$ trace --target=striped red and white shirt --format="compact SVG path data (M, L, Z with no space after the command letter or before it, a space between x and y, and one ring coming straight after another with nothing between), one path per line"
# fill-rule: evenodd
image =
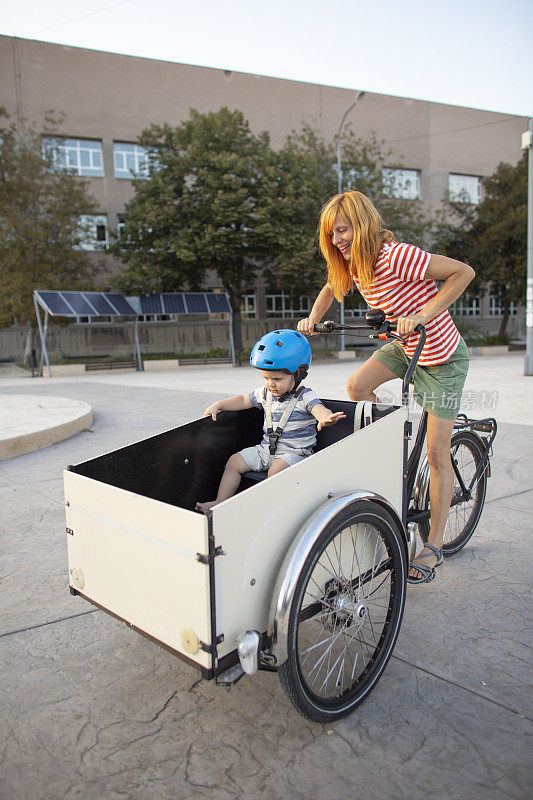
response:
M374 269L374 279L369 289L362 290L356 277L354 281L358 289L371 308L379 308L384 311L389 321L395 323L399 318L416 314L437 294L438 290L434 280L424 278L432 255L411 244L394 243L382 245ZM429 366L443 363L449 359L459 344L460 334L447 309L425 325L427 339L419 360L420 365ZM409 359L413 356L419 337L413 334L402 347Z

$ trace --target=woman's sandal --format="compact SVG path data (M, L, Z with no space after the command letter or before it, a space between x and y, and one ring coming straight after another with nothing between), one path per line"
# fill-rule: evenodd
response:
M443 564L443 553L442 549L437 548L427 542L424 547L430 550L430 553L422 554L415 557L416 558L430 558L437 555L437 561L433 567L429 567L425 565L419 564L412 561L409 566L409 570L413 568L423 576L419 578L407 577L407 582L414 584L428 583L434 579L436 574L435 569Z

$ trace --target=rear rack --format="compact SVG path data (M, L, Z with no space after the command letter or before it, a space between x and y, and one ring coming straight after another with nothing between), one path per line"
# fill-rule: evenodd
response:
M497 424L495 418L486 418L479 420L469 418L464 414L458 414L454 427L455 430L460 430L469 428L478 432L493 434L493 439L497 430Z

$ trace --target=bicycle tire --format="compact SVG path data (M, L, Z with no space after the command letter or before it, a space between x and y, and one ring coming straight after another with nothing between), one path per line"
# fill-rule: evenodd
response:
M487 470L484 469L472 489L471 499L451 507L444 532L443 551L443 556L449 556L457 553L465 546L472 536L479 522L484 505L487 486ZM465 485L468 486L475 472L485 453L484 446L477 435L465 429L454 434L451 440L451 456L455 459ZM430 520L424 520L419 525L420 537L424 543L428 541L430 529ZM429 507L429 486L422 509L426 511ZM461 491L454 472L454 496Z
M368 501L357 501L334 517L326 526L311 549L298 578L289 619L287 661L279 667L278 673L283 689L299 713L316 723L332 721L347 715L368 696L386 667L396 641L404 609L407 567L406 549L396 521L380 504Z

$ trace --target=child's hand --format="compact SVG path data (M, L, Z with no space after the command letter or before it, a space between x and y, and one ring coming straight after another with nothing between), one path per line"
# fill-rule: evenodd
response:
M318 422L317 429L319 431L324 427L328 427L335 424L347 416L342 412L329 412L328 416L323 418Z
M204 410L203 417L211 416L212 420L216 422L218 410L220 410L219 405L216 401Z

